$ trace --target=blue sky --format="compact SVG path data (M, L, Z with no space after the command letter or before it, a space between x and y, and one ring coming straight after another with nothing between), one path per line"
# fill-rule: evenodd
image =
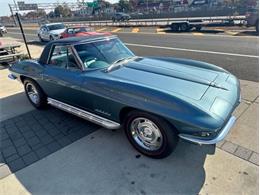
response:
M0 16L3 16L10 15L10 12L8 4L13 4L13 0L0 0ZM76 2L76 0L16 0L16 2L19 1L24 1L26 3L52 3L61 2L59 3L66 2ZM118 0L106 0L112 3L118 2ZM87 1L91 1L90 2L93 0L85 0L85 2Z

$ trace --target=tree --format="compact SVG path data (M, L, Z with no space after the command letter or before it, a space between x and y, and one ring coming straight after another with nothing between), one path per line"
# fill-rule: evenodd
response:
M49 12L48 17L53 18L55 17L55 15L54 11L50 11L52 12Z
M119 0L118 7L119 7L119 11L126 12L130 11L130 5L128 0Z
M39 18L47 16L46 15L46 14L45 10L41 9L40 9L36 11L31 11L25 14L24 16L27 18Z
M129 0L130 8L131 11L134 11L136 8L138 4L138 0Z
M68 17L72 16L72 13L70 9L67 4L64 3L63 5L58 5L54 10L54 15L57 17Z
M63 9L62 5L58 5L54 10L54 15L57 17L61 17L62 15Z

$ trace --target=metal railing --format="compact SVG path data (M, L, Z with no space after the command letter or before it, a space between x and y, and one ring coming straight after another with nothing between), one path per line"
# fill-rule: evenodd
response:
M65 22L66 25L71 26L102 26L121 27L125 26L125 27L146 26L165 26L170 25L174 22L187 21L187 22L208 23L219 23L227 21L232 21L236 20L237 21L241 21L245 20L246 16L242 15L238 16L223 16L203 17L192 17L174 18L170 18L150 19L132 19L128 21L124 21L114 22L110 20L96 21L89 21L69 22Z

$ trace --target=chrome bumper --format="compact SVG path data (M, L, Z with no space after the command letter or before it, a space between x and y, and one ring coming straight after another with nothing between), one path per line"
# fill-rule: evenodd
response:
M221 131L214 139L208 140L204 140L194 136L186 134L179 134L179 137L183 139L194 143L201 144L215 144L219 142L224 139L226 135L227 135L234 124L236 120L236 117L232 116Z

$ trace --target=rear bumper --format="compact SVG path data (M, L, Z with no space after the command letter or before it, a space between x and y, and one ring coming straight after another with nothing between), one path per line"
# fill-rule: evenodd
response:
M236 117L232 116L228 121L226 124L220 132L215 138L208 140L202 139L199 137L194 136L186 134L179 134L179 137L183 139L194 143L201 144L215 144L223 140L229 132L232 127L234 124L236 120Z
M9 79L16 80L18 78L13 74L9 74L8 77Z

